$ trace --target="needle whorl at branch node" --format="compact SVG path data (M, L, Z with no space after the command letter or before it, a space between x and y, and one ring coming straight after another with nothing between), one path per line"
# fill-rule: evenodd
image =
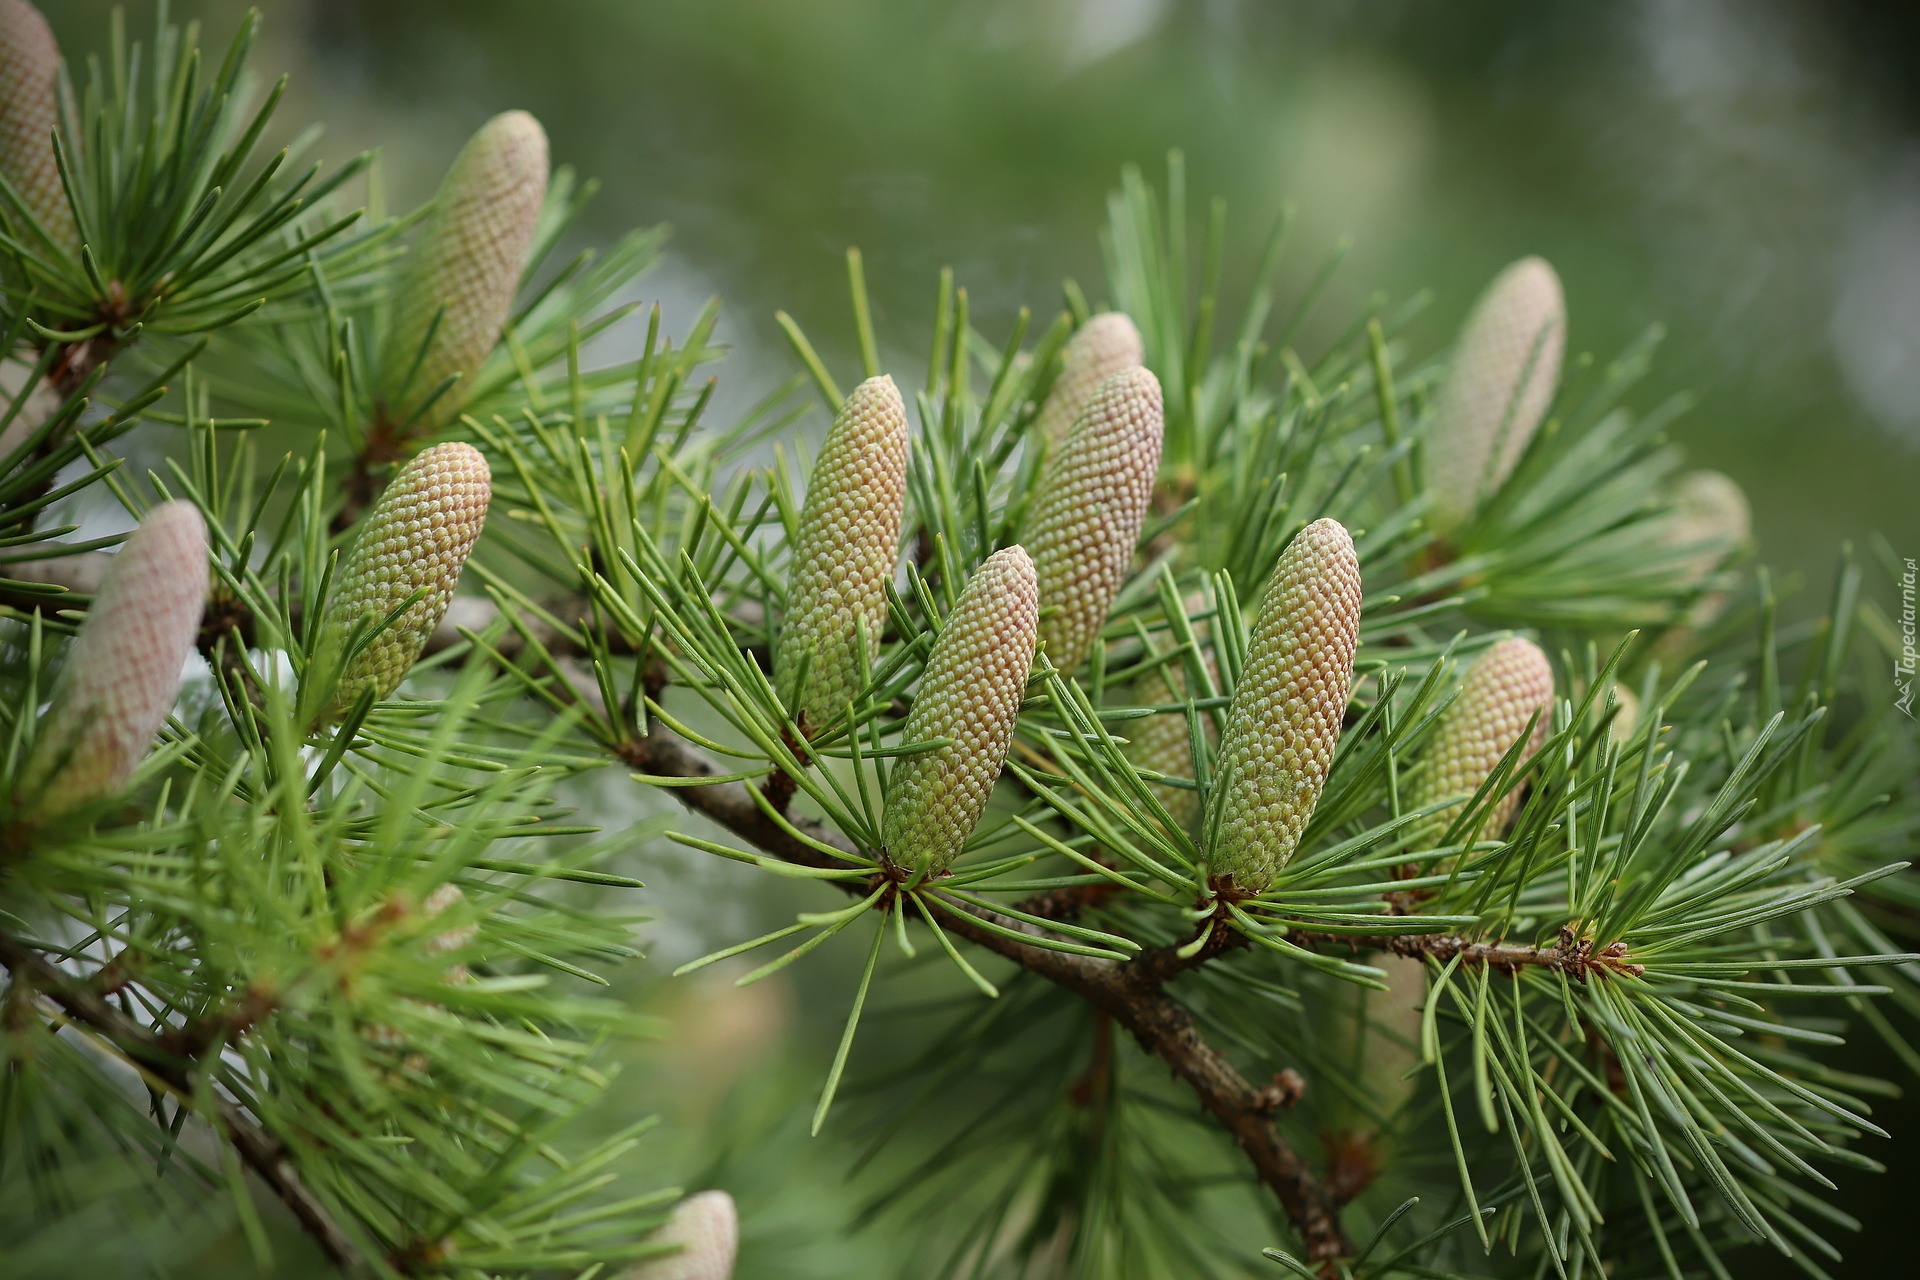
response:
M1160 383L1151 371L1139 366L1110 377L1088 402L1056 459L1050 461L1025 542L1032 554L1048 615L1043 619L1041 636L1053 664L1065 673L1076 669L1092 648L1132 562L1160 461L1164 423Z
M866 679L859 653L859 623L864 620L868 645L878 644L887 615L886 587L892 576L899 544L907 478L908 435L905 406L890 376L863 381L843 403L810 476L790 573L786 622L774 659L774 684L792 716L810 736L836 727Z
M517 287L528 262L549 178L548 140L540 123L525 111L512 111L493 117L469 140L448 172L411 253L396 296L391 328L384 344L378 390L385 416L414 435L432 431L454 418L469 396L473 381L505 329ZM419 406L455 374L461 379L423 411Z
M1279 559L1248 642L1247 659L1230 706L1209 804L1207 858L1211 874L1250 894L1263 891L1293 855L1326 781L1350 696L1361 604L1360 568L1350 534L1338 521L1322 518L1303 528Z
M1540 647L1526 638L1510 637L1495 644L1472 664L1457 701L1448 709L1426 754L1427 766L1413 789L1412 807L1423 807L1455 794L1472 795L1485 782L1537 713L1539 718L1520 763L1537 751L1549 732L1555 684L1551 665ZM1515 787L1488 810L1480 832L1486 837L1502 836L1522 797ZM1420 825L1414 840L1416 847L1439 840L1455 815L1445 811Z
M43 15L27 0L0 0L0 172L55 243L69 252L78 251L78 233L61 181L50 135L58 123L59 49Z
M1529 256L1510 265L1496 277L1476 304L1462 330L1426 442L1432 526L1443 535L1467 523L1478 507L1506 481L1541 423L1557 387L1565 343L1566 312L1560 279L1546 260Z
M371 685L377 698L391 694L412 667L449 604L463 568L484 523L490 499L490 469L483 455L471 445L454 441L425 449L401 470L368 517L359 537L341 567L327 611L322 647L336 652L350 640L356 626L377 627L417 591L421 597L356 653L341 674L328 715L339 716Z
M654 1243L683 1245L681 1252L643 1262L625 1272L622 1280L731 1280L738 1243L738 1213L732 1197L724 1191L711 1190L693 1195L677 1204L667 1224L651 1238Z
M946 870L963 849L987 803L1005 761L1035 654L1038 634L1038 590L1033 562L1023 548L1015 545L996 552L976 571L936 639L902 736L909 744L945 739L948 745L906 756L893 768L885 800L883 838L889 858L904 868L925 863L935 875Z
M36 819L52 818L119 792L148 754L178 695L185 665L192 655L209 586L206 526L196 506L173 500L152 509L116 556L69 655L16 790L26 815Z
M1036 427L1050 448L1057 450L1080 415L1090 397L1112 376L1142 364L1143 342L1136 325L1124 312L1106 312L1091 317L1068 341L1062 351L1060 371L1037 416Z

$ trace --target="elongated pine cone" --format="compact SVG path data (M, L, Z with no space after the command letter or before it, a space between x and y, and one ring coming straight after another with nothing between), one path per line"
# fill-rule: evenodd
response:
M50 136L59 122L58 99L59 49L43 15L26 0L0 0L0 172L58 246L77 253L80 239L61 181Z
M178 695L186 663L193 654L209 588L207 533L201 513L188 501L172 501L153 507L114 558L69 655L19 781L18 798L29 819L50 819L120 792L149 752Z
M889 777L882 837L890 860L908 869L924 862L934 875L946 871L964 847L985 808L1008 752L1035 654L1038 631L1038 590L1033 563L1022 546L1000 549L975 572L936 639L904 729L904 741L914 743L946 738L949 745L900 758Z
M864 380L845 401L812 468L790 572L786 624L774 657L774 686L793 717L810 737L836 728L868 676L859 659L858 625L864 619L869 652L879 644L887 614L886 588L892 577L899 546L907 477L908 433L905 406L890 376Z
M548 141L540 122L522 110L494 116L467 143L448 172L412 249L396 295L392 325L384 344L378 390L385 416L412 436L430 432L452 420L469 397L475 378L504 332L518 285L528 263L549 176ZM456 373L461 379L416 417L420 405Z
M1341 523L1325 517L1301 529L1277 563L1248 642L1247 658L1230 706L1210 799L1208 864L1215 881L1230 880L1238 891L1257 894L1267 888L1292 856L1323 790L1350 697L1362 599L1359 565L1351 536Z
M1159 467L1164 423L1160 384L1152 372L1138 366L1110 377L1090 399L1056 459L1049 464L1025 539L1034 561L1047 616L1042 620L1041 638L1055 667L1072 673L1086 657L1131 566Z
M1185 714L1163 713L1127 723L1125 756L1134 764L1157 773L1190 780L1194 778L1193 743ZM1144 706L1166 706L1187 700L1188 681L1183 664L1171 663L1135 681L1130 696L1132 703ZM1160 783L1147 784L1179 826L1190 830L1199 816L1199 796L1197 790ZM1195 622L1192 629L1203 650L1205 665L1218 684L1218 666L1207 641L1208 624ZM1184 602L1188 615L1206 611L1206 598L1196 593ZM1211 740L1215 736L1211 717L1202 714L1201 727Z
M1721 472L1698 469L1681 475L1672 492L1672 514L1666 518L1662 541L1669 550L1679 553L1680 573L1686 584L1696 588L1706 586L1725 562L1752 538L1751 508L1739 484ZM1723 612L1730 598L1728 592L1715 590L1704 593L1688 612L1686 624L1696 629L1710 625Z
M1091 317L1068 341L1062 350L1060 371L1037 416L1036 427L1051 449L1056 451L1082 413L1087 401L1111 376L1141 365L1143 354L1142 337L1132 320L1122 312L1105 312Z
M1191 780L1194 775L1192 741L1188 720L1183 714L1169 712L1133 721L1127 725L1128 744L1124 753L1134 765L1168 776ZM1160 706L1179 703L1187 698L1185 675L1170 668L1164 672L1147 675L1135 683L1131 697L1136 704ZM1147 784L1180 828L1190 828L1198 815L1198 791L1160 783Z
M366 642L341 673L328 717L342 715L370 685L379 699L392 693L411 669L448 606L465 563L482 529L490 499L490 469L483 455L471 445L451 441L424 449L398 473L368 516L364 528L338 573L324 623L323 648L338 653L348 643L356 626L376 627L416 591L423 593L394 623Z
M1519 764L1534 755L1549 734L1555 686L1553 672L1545 653L1531 640L1509 636L1485 651L1468 671L1461 693L1445 714L1426 755L1428 764L1411 790L1412 805L1423 808L1450 795L1473 796L1538 713L1538 720ZM1501 838L1519 805L1522 792L1514 787L1487 811L1479 831L1484 838ZM1456 815L1450 808L1416 826L1415 846L1439 841Z
M676 1206L667 1224L652 1237L653 1242L683 1246L679 1253L643 1261L624 1273L624 1280L731 1280L738 1244L738 1214L732 1197L724 1191L710 1190L689 1197Z
M1340 992L1329 1019L1328 1036L1346 1057L1339 1065L1361 1084L1350 1130L1375 1136L1392 1130L1394 1118L1414 1091L1417 1081L1408 1074L1421 1059L1420 1040L1427 985L1426 966L1421 959L1389 953L1373 953L1363 961L1385 971L1387 986L1385 991L1354 987Z
M1546 260L1528 256L1503 269L1481 296L1463 327L1426 442L1426 466L1432 502L1428 516L1435 530L1445 535L1469 521L1478 507L1506 481L1536 432L1556 392L1565 346L1566 312L1560 280Z

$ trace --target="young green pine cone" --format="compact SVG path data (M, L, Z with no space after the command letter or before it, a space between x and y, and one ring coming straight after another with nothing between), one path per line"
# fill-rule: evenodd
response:
M1461 693L1445 714L1426 753L1427 765L1411 791L1412 807L1423 807L1451 795L1473 796L1538 713L1538 719L1520 764L1537 751L1549 732L1555 685L1552 669L1544 652L1530 640L1511 636L1490 647L1469 669ZM1479 831L1484 838L1502 837L1522 798L1515 787L1487 811ZM1417 827L1416 846L1439 841L1457 813L1445 809Z
M1444 535L1460 527L1506 481L1540 425L1557 387L1565 343L1566 313L1560 281L1552 267L1540 257L1527 257L1502 270L1479 299L1461 332L1446 381L1440 392L1425 449L1432 528Z
M868 676L860 661L858 625L864 619L868 647L878 646L887 616L886 588L892 577L898 550L907 477L908 434L905 406L890 376L864 380L844 402L811 473L790 571L786 623L774 657L774 686L793 717L810 737L837 727Z
M1184 714L1164 713L1128 722L1126 756L1133 764L1168 776L1192 779L1195 773L1189 724ZM1182 664L1172 663L1134 683L1130 701L1143 706L1164 706L1185 701L1189 684ZM1190 830L1199 816L1199 796L1196 790L1159 783L1147 784L1179 826ZM1212 651L1205 649L1207 624L1194 623L1195 638L1202 643L1205 663L1217 682L1218 670ZM1196 592L1184 602L1188 615L1206 611L1206 599ZM1203 715L1200 723L1211 741L1214 736L1211 719Z
M1293 855L1325 783L1349 701L1361 606L1360 570L1351 535L1338 521L1322 518L1303 528L1283 553L1273 573L1249 639L1247 657L1229 709L1209 802L1207 863L1216 882L1229 881L1239 892L1256 894L1267 888Z
M16 796L28 820L50 819L120 792L149 752L178 695L185 665L193 654L209 587L208 547L204 520L191 502L173 501L153 507L115 557L72 648L19 780Z
M1386 1130L1413 1090L1414 1082L1407 1074L1420 1059L1422 1014L1427 988L1425 961L1385 951L1365 956L1364 962L1385 971L1387 988L1383 991L1342 984L1328 1019L1328 1038L1347 1058L1338 1064L1345 1078L1360 1084L1360 1103L1352 1108L1352 1130L1375 1135Z
M505 329L519 281L526 268L548 182L549 158L546 134L533 115L512 110L490 119L466 144L446 176L411 252L395 299L391 329L385 340L377 389L383 416L411 436L431 432L453 419L467 399L477 376ZM423 411L420 406L456 373L461 379Z
M1705 586L1728 558L1751 539L1751 510L1743 490L1733 479L1717 471L1697 470L1681 475L1672 492L1673 512L1667 519L1662 540L1667 547L1680 554L1681 575L1691 587ZM1710 625L1724 610L1729 598L1724 590L1704 593L1688 613L1687 624L1696 629Z
M1057 451L1094 392L1113 375L1141 365L1143 354L1142 338L1132 320L1122 312L1107 312L1092 316L1069 340L1062 350L1060 371L1037 416L1036 427L1051 449Z
M71 252L78 250L78 233L58 172L51 136L58 122L59 48L42 14L26 0L0 0L0 173L55 242Z
M626 1272L623 1280L731 1280L738 1243L738 1214L732 1197L724 1191L710 1190L691 1196L676 1206L667 1224L652 1237L653 1242L683 1246L678 1253L644 1261Z
M1038 632L1038 591L1033 562L1021 546L1000 549L976 571L936 639L904 729L904 741L916 743L946 738L949 745L900 758L892 770L885 799L883 838L887 855L896 865L911 868L924 862L934 875L945 871L960 853L985 808L1009 750L1017 716L1034 659Z
M1042 597L1048 610L1040 631L1050 660L1063 672L1073 672L1086 657L1131 566L1159 466L1164 422L1160 384L1152 372L1138 366L1110 377L1089 400L1056 459L1049 464L1025 539L1035 564Z
M1134 765L1168 776L1192 779L1194 772L1191 734L1186 716L1176 713L1163 713L1130 722L1127 728L1128 743L1125 754ZM1145 676L1134 685L1131 700L1138 704L1160 706L1182 702L1186 696L1186 679L1182 673L1169 669L1165 674L1157 673ZM1147 784L1180 828L1191 828L1198 815L1198 794L1196 790L1159 783Z
M379 699L391 694L410 670L445 611L485 519L490 498L490 469L483 455L471 445L453 441L424 449L397 474L365 521L365 527L339 569L324 623L323 652L341 652L358 624L374 628L418 590L420 597L394 622L364 644L341 673L327 718L341 716L370 685Z

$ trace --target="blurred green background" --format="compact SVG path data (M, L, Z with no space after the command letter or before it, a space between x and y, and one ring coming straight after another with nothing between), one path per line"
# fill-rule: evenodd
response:
M1616 4L1402 0L1348 4L1199 0L271 0L257 68L295 76L282 121L326 120L330 155L380 146L397 207L427 197L463 137L492 112L524 106L547 124L556 158L604 182L585 233L602 241L635 224L673 223L669 261L644 283L675 326L715 292L727 300L725 404L744 405L792 371L770 317L787 308L843 370L851 361L842 251L862 246L885 347L919 361L939 267L954 265L985 333L998 334L1020 304L1050 314L1069 274L1100 296L1096 227L1121 164L1137 161L1154 177L1169 146L1185 150L1191 193L1228 198L1234 263L1246 269L1283 201L1299 208L1290 271L1301 281L1346 234L1354 245L1320 314L1331 325L1380 289L1397 299L1431 288L1434 300L1409 336L1422 355L1444 345L1483 282L1515 256L1544 253L1566 280L1573 348L1607 357L1656 320L1671 331L1644 403L1682 388L1700 399L1675 430L1698 462L1730 472L1754 498L1761 555L1810 603L1823 595L1841 541L1885 537L1902 556L1920 552L1920 6L1859 0L1630 0ZM662 1178L727 1180L750 1219L742 1277L915 1274L880 1231L843 1241L838 1148L796 1137L845 1004L832 959L802 975L805 989L659 982L664 969L785 910L758 881L652 846L639 858L652 889L649 978L635 978L634 1000L677 1018L673 1044L640 1054L609 1105L666 1107ZM1908 1110L1888 1124L1906 1140L1891 1177L1851 1180L1842 1202L1870 1222L1850 1265L1907 1257L1895 1199L1919 1163L1920 1115ZM105 0L44 4L69 53L103 42ZM176 3L223 42L244 6L223 0ZM788 1136L752 1159L713 1163L772 1124ZM619 816L634 804L611 778L597 804ZM1738 1275L1788 1274L1752 1252ZM135 33L150 25L150 5L128 6ZM1893 1069L1870 1047L1858 1066Z

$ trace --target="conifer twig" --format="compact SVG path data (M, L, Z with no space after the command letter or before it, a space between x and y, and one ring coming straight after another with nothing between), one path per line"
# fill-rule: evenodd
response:
M1309 1258L1323 1262L1353 1252L1339 1221L1336 1203L1324 1182L1272 1125L1270 1094L1247 1081L1199 1032L1188 1009L1162 989L1168 968L1154 963L1108 961L1024 944L990 927L1015 933L1038 933L1033 926L934 895L943 927L1076 994L1126 1027L1144 1048L1167 1063L1240 1146L1301 1233ZM834 869L838 864L806 840L853 850L828 827L794 814L787 821L808 839L803 841L771 819L740 782L674 789L681 802L767 853L797 865ZM620 758L633 769L650 775L695 778L721 773L709 759L659 726L646 737L628 744Z
M60 970L29 945L0 932L0 958L15 980L49 998L70 1018L103 1035L125 1058L190 1106L197 1093L191 1057L183 1056L161 1038L136 1025L86 982ZM374 1270L361 1249L301 1178L284 1146L230 1100L214 1096L212 1117L241 1158L273 1191L334 1265L348 1275L368 1275Z

